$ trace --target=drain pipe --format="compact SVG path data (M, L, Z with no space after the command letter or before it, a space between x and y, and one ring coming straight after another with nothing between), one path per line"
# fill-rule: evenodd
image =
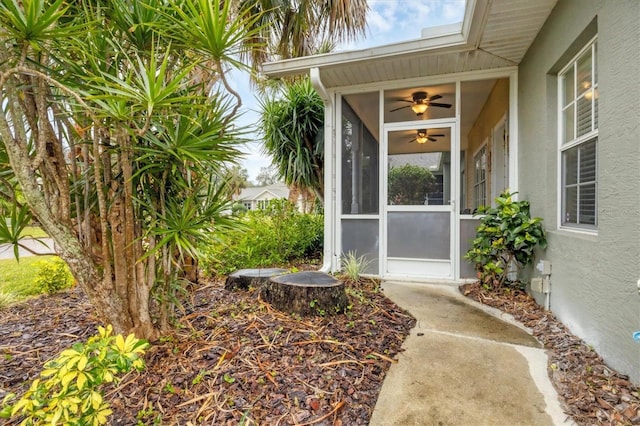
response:
M324 239L323 262L320 271L328 273L333 271L337 263L337 258L334 252L336 227L335 206L335 197L336 191L335 184L335 159L334 134L335 130L334 115L334 104L332 96L330 95L321 80L319 68L315 67L310 69L310 80L312 85L323 101L324 105L324 219Z

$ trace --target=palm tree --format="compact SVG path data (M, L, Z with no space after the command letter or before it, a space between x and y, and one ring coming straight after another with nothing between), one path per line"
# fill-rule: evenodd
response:
M253 23L258 30L255 39L249 41L255 44L246 51L254 70L258 70L260 65L267 61L277 59L286 59L311 55L320 52L328 52L339 42L354 40L363 35L366 28L367 0L235 0L238 7L248 15L261 17ZM267 48L255 48L264 44Z
M77 0L1 0L0 5L0 109L0 156L9 159L0 161L0 199L26 207L54 240L58 251L104 321L112 324L118 333L134 332L140 338L154 338L168 324L181 283L180 272L187 258L197 257L198 245L215 227L225 226L226 192L220 183L224 165L236 161L239 130L232 125L240 100L225 78L226 68L242 66L236 58L260 34L259 16L232 9L229 2L222 0L181 0L173 3L160 0ZM17 181L19 191L6 190ZM152 299L160 306L154 313Z

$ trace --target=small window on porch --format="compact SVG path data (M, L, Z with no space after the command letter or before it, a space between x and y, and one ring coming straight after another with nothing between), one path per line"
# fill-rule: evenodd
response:
M474 204L474 208L476 209L487 204L487 144L486 141L474 157L474 198L473 196Z

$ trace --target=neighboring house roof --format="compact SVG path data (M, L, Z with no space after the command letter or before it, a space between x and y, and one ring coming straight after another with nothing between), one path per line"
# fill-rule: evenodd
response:
M273 198L288 198L289 194L289 188L283 183L277 183L261 187L251 187L243 189L241 193L236 197L236 200L258 200L268 198L269 194Z
M467 0L463 23L427 29L422 32L424 38L361 50L342 52L292 59L264 64L264 73L271 77L280 77L289 75L308 74L311 69L318 68L318 76L325 88L340 87L461 72L509 67L518 65L558 0Z

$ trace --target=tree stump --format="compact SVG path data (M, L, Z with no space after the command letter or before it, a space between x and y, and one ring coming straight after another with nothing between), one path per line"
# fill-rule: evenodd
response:
M329 315L344 312L348 305L348 300L343 283L331 276L321 272L312 271L310 272L301 272L273 277L265 282L261 290L261 297L277 309L289 313L296 313L300 315Z
M227 277L225 283L225 289L230 291L239 289L244 290L248 290L251 286L259 288L272 277L284 274L289 271L285 269L275 268L266 268L264 269L243 269L235 272Z

